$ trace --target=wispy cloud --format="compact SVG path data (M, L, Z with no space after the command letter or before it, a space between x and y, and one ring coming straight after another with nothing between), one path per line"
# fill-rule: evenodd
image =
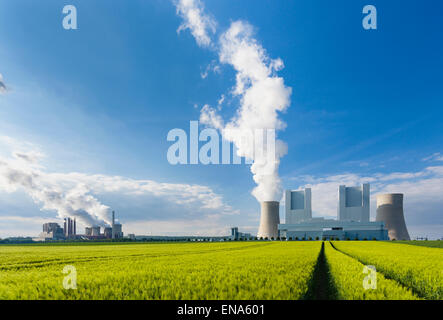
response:
M428 162L433 161L443 161L443 156L440 152L436 152L438 153L435 153L429 156L422 159L422 161Z
M216 29L216 24L215 20L208 15L204 13L204 9L203 5L200 0L179 0L175 2L177 14L183 18L183 22L178 29L177 32L181 32L183 30L189 29L191 33L194 37L199 45L205 47L210 46L212 42L211 35L215 33Z

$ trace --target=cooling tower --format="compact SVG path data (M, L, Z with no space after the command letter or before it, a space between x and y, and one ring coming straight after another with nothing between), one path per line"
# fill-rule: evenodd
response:
M278 236L278 224L280 223L279 214L279 202L273 201L266 201L261 203L261 214L259 230L257 235L258 239L259 237L271 239L272 238L276 239Z
M382 221L385 223L385 227L388 229L388 233L390 240L410 240L410 238L406 227L403 210L403 194L383 194L377 196L377 208L376 221Z

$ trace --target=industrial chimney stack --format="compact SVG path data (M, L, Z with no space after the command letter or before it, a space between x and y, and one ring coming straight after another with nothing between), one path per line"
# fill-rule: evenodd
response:
M257 236L259 238L266 238L270 239L272 238L276 239L279 235L278 234L278 224L280 223L279 212L279 202L275 201L266 201L261 203L261 214L259 230Z
M377 208L376 221L382 221L385 223L385 227L388 229L388 233L390 240L410 240L410 238L405 222L403 210L403 194L383 194L377 196Z
M115 239L115 211L112 211L112 239Z

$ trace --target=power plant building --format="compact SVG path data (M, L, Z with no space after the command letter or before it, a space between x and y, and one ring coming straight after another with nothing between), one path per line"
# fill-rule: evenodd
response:
M339 200L338 209L338 220L343 221L348 221L369 222L370 202L370 184L363 184L358 187L347 187L344 185L340 185L338 195Z
M286 219L285 224L278 224L278 230L279 236L289 239L333 239L370 240L374 239L379 240L388 240L388 231L385 227L384 221L380 221L370 222L369 217L369 184L364 184L358 187L339 186L338 220L319 218L312 218L311 189L306 189L303 191L295 191L287 190L285 193Z
M310 187L300 191L285 190L285 222L288 224L293 224L298 223L312 219L311 195L311 191Z
M249 233L243 233L238 231L238 227L235 227L231 228L231 240L248 239L252 239L252 235Z

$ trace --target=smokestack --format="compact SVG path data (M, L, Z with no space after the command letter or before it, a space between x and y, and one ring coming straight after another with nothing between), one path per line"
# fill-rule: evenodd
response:
M116 238L115 237L115 211L112 211L112 239Z
M405 223L403 208L403 194L383 194L377 196L377 208L376 221L383 221L387 229L390 240L411 240Z
M73 227L74 225L73 230L73 235L76 235L76 218L74 218Z
M278 224L280 223L279 214L279 202L275 201L266 201L261 203L261 214L259 230L257 236L259 238L268 238L268 239L272 238L276 239L278 236Z

